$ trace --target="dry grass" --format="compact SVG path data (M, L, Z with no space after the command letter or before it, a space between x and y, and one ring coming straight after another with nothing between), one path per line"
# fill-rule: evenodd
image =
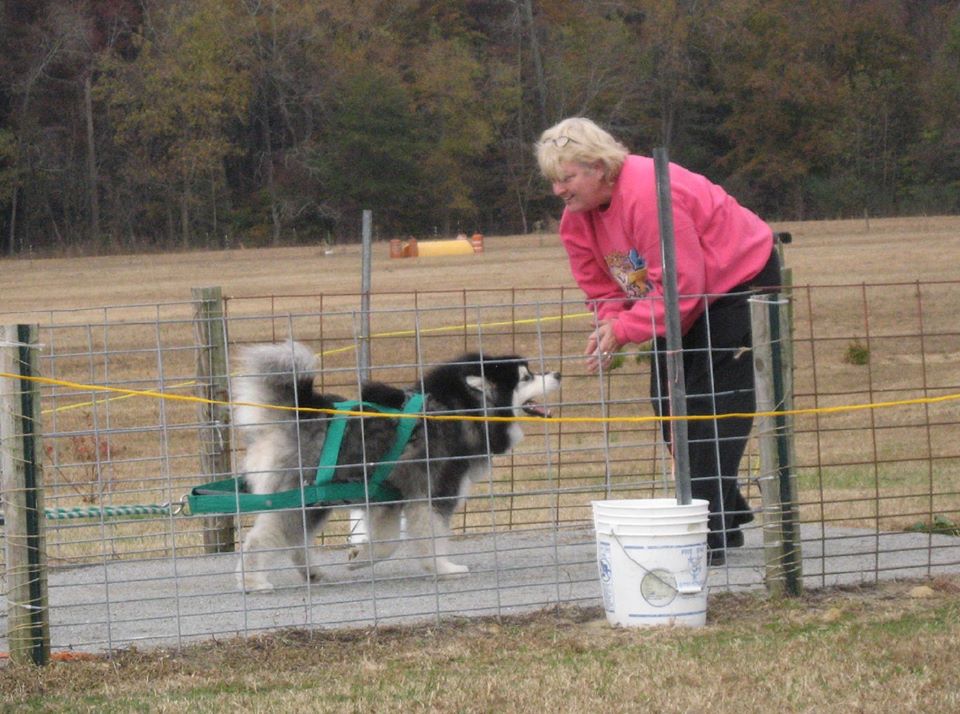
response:
M306 247L83 258L0 259L0 277L4 286L2 310L8 323L24 313L108 306L147 306L123 311L126 319L154 317L150 305L190 300L190 288L218 284L227 296L264 299L251 309L261 312L274 296L293 296L280 303L285 310L297 305L315 310L315 295L355 293L360 289L360 246L342 246L327 256L320 247ZM775 229L792 231L795 241L786 247L786 262L793 270L795 285L848 285L957 279L953 257L960 256L960 217L922 217L869 221L830 221L776 224ZM555 235L488 237L483 255L389 260L387 243L375 244L371 288L379 300L416 290L446 290L455 296L461 291L560 288L572 289L571 300L579 295L569 274L563 249ZM858 325L858 311L838 310L838 319L847 316ZM90 321L90 312L76 317ZM953 312L944 306L944 316Z
M789 601L775 601L751 594L713 596L707 627L692 629L625 629L609 627L598 610L567 610L499 620L452 621L438 627L329 632L288 631L269 636L191 646L180 651L122 652L109 659L55 663L42 670L24 666L0 668L0 689L5 711L196 712L242 711L619 712L749 712L792 711L948 712L960 708L960 580L943 578L922 585L905 582L853 589L822 591Z

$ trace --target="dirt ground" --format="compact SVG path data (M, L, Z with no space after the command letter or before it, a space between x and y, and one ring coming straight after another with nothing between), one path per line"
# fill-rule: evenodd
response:
M334 247L329 254L321 246L89 257L0 259L0 317L10 324L27 312L101 306L142 304L189 300L191 288L217 285L228 296L282 295L357 292L361 290L361 248L356 245ZM794 241L785 248L786 264L793 269L795 286L956 280L960 262L960 217L917 217L901 219L829 221L773 224L775 229L790 231ZM388 241L374 243L370 290L375 294L396 291L499 288L576 287L569 274L565 254L556 234L536 234L521 236L485 237L483 254L475 255L390 259ZM951 315L955 307L945 307Z

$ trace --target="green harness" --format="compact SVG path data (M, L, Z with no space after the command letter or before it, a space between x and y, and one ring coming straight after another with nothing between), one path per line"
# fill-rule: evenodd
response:
M386 482L410 438L418 420L410 417L400 419L393 444L383 460L377 463L368 482L332 482L348 418L342 414L336 414L329 425L320 456L314 483L303 488L267 494L253 494L248 492L243 478L238 477L212 482L193 488L186 498L190 514L230 513L301 508L308 506L329 506L371 502L397 501L401 499L400 492ZM424 394L412 394L407 400L401 410L357 401L336 402L333 406L338 411L373 411L388 414L415 414L421 412L424 399Z

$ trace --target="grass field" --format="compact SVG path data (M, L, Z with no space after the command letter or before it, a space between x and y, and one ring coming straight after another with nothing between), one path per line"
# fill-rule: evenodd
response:
M58 663L41 672L9 665L0 671L2 709L30 711L219 711L223 709L353 711L691 711L952 711L960 707L960 658L955 643L960 631L960 580L942 579L921 585L898 583L856 590L814 593L797 601L779 602L752 595L712 595L708 627L695 631L627 631L610 629L595 611L552 613L516 620L449 623L441 628L328 634L282 633L272 637L203 645L176 652L123 653L110 660ZM895 398L921 382L935 394L957 389L960 358L955 313L960 301L960 217L924 217L908 219L779 224L795 236L784 252L803 300L797 333L804 360L817 366L797 375L798 406ZM103 320L103 306L125 321L110 337L131 351L124 366L111 365L111 378L131 380L153 367L153 355L132 349L157 337L139 324L157 320L157 303L189 302L191 287L221 285L244 339L264 339L262 327L243 326L243 315L261 316L267 304L283 303L279 312L317 313L316 295L324 294L324 310L345 310L360 288L360 247L343 245L329 254L316 247L126 256L0 260L0 318L5 322L57 322L69 348L81 351L95 339L84 324ZM800 421L798 445L811 460L799 479L813 517L905 527L932 510L951 513L960 508L955 486L933 503L930 484L954 481L959 468L951 455L960 414L950 405L933 418L913 410ZM483 255L390 260L386 242L375 245L372 284L379 306L407 305L413 291L448 291L454 305L460 291L488 290L491 303L514 290L573 299L578 295L556 235L488 237ZM551 345L549 354L563 355L565 380L575 381L586 325L573 325ZM136 469L143 442L117 442L116 469ZM858 340L870 345L873 363L866 368L848 362L851 345ZM130 423L158 423L157 406L129 408ZM169 380L190 376L190 360L171 362ZM915 284L931 285L918 316ZM564 443L573 451L590 436L573 434ZM855 436L867 428L881 435L870 444ZM81 422L81 416L62 416L62 429ZM531 346L537 335L520 336L521 347ZM619 435L628 448L637 435ZM529 499L531 512L544 505Z
M232 341L273 339L290 331L316 339L324 358L323 387L340 390L354 378L353 318L360 282L360 246L336 246L331 251L310 247L119 256L0 260L0 320L56 323L47 352L58 352L57 373L138 389L191 385L194 374L190 304L192 288L217 284L228 298ZM796 287L797 407L826 406L897 399L923 388L936 395L960 387L955 366L960 359L960 339L954 326L958 301L955 265L960 254L960 216L779 224L774 228L792 232L794 241L783 250ZM376 334L402 330L406 336L373 342L373 364L380 379L409 381L409 370L390 369L388 365L413 364L425 354L443 358L471 341L468 328L446 333L444 327L486 318L494 323L539 316L531 301L563 303L565 311L578 311L580 297L556 235L487 237L483 255L391 260L386 241L374 245L371 280ZM825 519L869 519L890 515L877 507L876 487L899 499L920 493L920 501L884 525L895 528L908 527L932 507L923 497L929 479L959 472L955 460L939 458L935 472L923 466L934 456L949 454L960 413L955 404L939 406L938 427L924 430L929 419L921 408L803 418L797 424L798 451L816 457L798 477ZM165 448L189 459L192 428L165 429L173 445L161 444L141 432L145 424L192 424L194 409L134 400L116 403L109 415L113 431L130 430L112 440L107 485L118 500L154 489L160 501L180 496L152 478L156 468L146 456ZM483 346L545 356L564 372L565 416L596 414L595 383L586 381L579 358L589 320L570 320L542 334L531 328L489 328ZM63 498L93 499L97 489L89 452L105 447L75 436L51 473L61 482ZM604 448L611 444L631 462L654 460L649 433L606 434ZM49 426L66 435L103 429L91 411L68 404ZM596 461L590 430L562 434L560 457L570 463ZM629 398L644 378L626 369L611 376L608 393ZM848 354L869 344L870 365L851 364ZM415 319L424 323L416 354L408 331ZM159 351L163 352L164 383L154 382ZM88 355L102 353L103 367L92 363ZM866 428L880 440L857 438ZM465 304L485 304L484 310L469 311ZM922 303L917 296L919 282L925 285ZM954 499L941 510L960 509ZM168 340L174 348L155 348ZM825 482L822 465L831 466Z
M115 256L0 260L3 294L0 310L7 322L16 321L16 313L114 305L127 305L190 300L190 288L218 284L226 295L315 295L319 293L358 292L361 286L360 247L336 245L329 256L321 247L309 247ZM956 260L960 253L960 217L923 217L898 219L837 221L775 224L775 229L791 231L794 242L786 247L786 264L793 269L795 285L830 285L949 280L956 280ZM569 274L564 252L556 235L536 234L523 236L487 237L482 255L390 260L386 241L374 244L371 291L378 294L400 291L525 288L575 286ZM944 316L952 315L952 307L944 305Z
M924 585L896 583L866 589L823 591L780 602L755 595L720 595L712 598L708 626L694 629L613 629L593 610L560 611L520 618L452 622L440 627L333 633L292 631L255 639L223 641L174 651L124 652L111 659L56 662L41 671L31 667L0 667L0 703L7 712L223 712L566 712L771 712L951 712L960 708L960 580L943 578Z
M219 285L227 298L233 342L273 339L292 331L312 340L323 357L323 388L350 394L355 377L354 320L361 277L359 246L334 246L144 255L0 260L0 280L4 286L0 320L56 323L49 338L59 355L56 370L81 382L107 380L121 387L173 390L192 383L194 371L190 314L191 288ZM778 224L775 229L791 231L794 241L783 248L796 290L797 407L817 407L897 399L924 387L937 394L960 386L954 365L960 358L960 338L954 328L958 291L955 259L960 257L960 217L917 218ZM374 334L402 333L372 342L375 377L408 383L411 370L391 367L427 358L446 359L454 350L475 346L468 326L476 320L491 324L483 334L483 348L540 355L564 372L564 416L596 415L596 382L587 378L580 359L589 319L547 323L543 333L517 318L537 318L540 308L576 313L583 307L557 235L487 237L482 255L390 260L386 241L374 245L371 281ZM798 477L820 517L871 526L882 516L886 528L907 528L931 510L927 485L933 474L923 466L934 455L949 453L960 411L955 404L939 407L944 426L919 434L929 420L921 408L798 419L798 449L810 459ZM109 413L113 437L107 485L118 501L179 498L182 491L156 480L153 455L163 449L190 459L195 407L117 400ZM71 441L53 469L64 499L93 498L98 484L85 453L99 445ZM613 427L601 448L613 448L613 471L657 460L650 432ZM560 466L599 461L594 428L567 429L558 438ZM611 376L607 393L625 399L645 393L643 369L631 364ZM69 404L51 423L60 433L73 434L99 429L91 412ZM876 487L881 485L899 500L921 494L915 506L892 514L877 508ZM849 350L870 344L870 365L851 364ZM164 444L142 429L163 419L169 423ZM635 413L630 403L603 406L611 416ZM944 474L960 473L955 459L936 462ZM878 425L879 442L856 436ZM158 351L162 351L164 382L156 383ZM422 343L415 344L409 333L416 320ZM922 305L916 295L918 282L926 285ZM960 508L956 497L937 510ZM544 504L530 497L530 513ZM105 364L91 365L91 352Z

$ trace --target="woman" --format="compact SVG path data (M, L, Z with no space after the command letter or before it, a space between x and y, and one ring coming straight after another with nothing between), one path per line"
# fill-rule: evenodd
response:
M540 168L565 206L559 229L573 274L597 315L597 327L588 338L585 353L590 373L608 367L613 355L627 343L642 344L654 339L657 359L651 379L651 399L657 415L669 415L665 346L665 311L654 160L629 153L619 141L587 118L567 118L544 132L535 147ZM676 266L688 415L752 413L755 409L748 296L752 288L779 286L780 272L771 227L706 178L672 164L669 168L675 239ZM692 496L710 502L708 545L711 565L725 563L725 549L744 544L740 526L754 517L737 484L737 475L752 423L751 417L688 421L688 429ZM661 422L665 440L670 444L670 421Z

